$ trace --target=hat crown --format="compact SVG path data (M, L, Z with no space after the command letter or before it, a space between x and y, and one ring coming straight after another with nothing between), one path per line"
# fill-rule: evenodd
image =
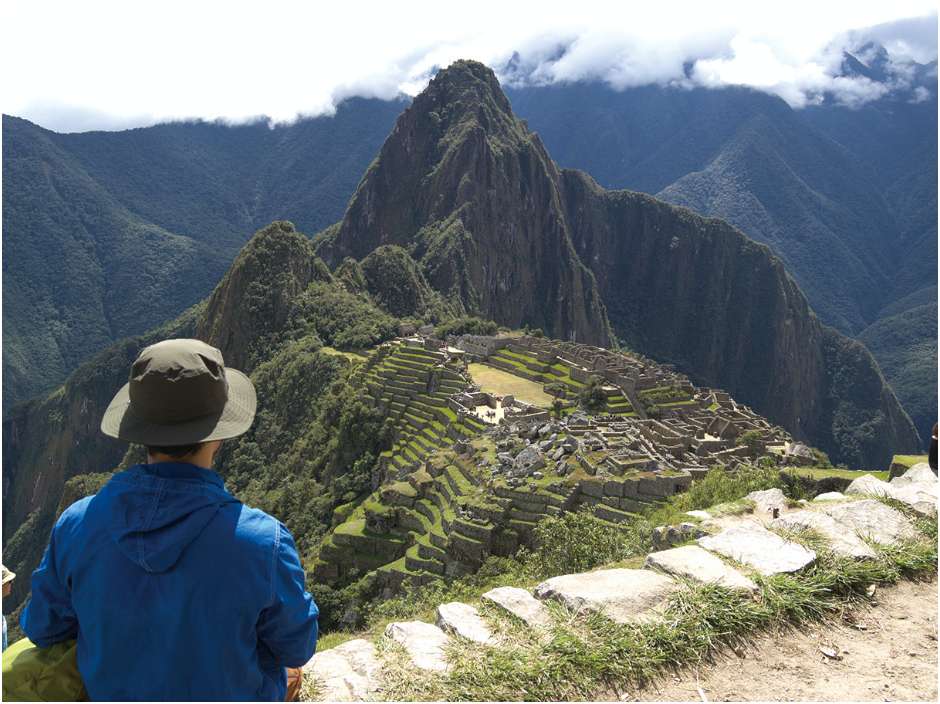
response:
M187 339L173 339L160 342L143 349L131 368L128 391L131 405L135 414L152 423L164 425L187 422L199 418L222 414L228 399L228 387L222 355L219 350L199 340Z

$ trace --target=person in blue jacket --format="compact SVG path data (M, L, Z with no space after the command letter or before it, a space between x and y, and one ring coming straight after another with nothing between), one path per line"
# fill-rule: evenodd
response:
M220 350L196 340L170 339L145 348L133 364L129 382L115 396L104 415L100 428L106 435L147 446L148 462L117 473L97 494L72 504L57 520L41 563L32 576L31 599L21 615L22 631L40 648L77 638L77 665L91 700L283 701L300 693L300 669L314 654L318 632L318 608L305 588L305 577L291 533L275 518L241 503L227 491L221 477L210 468L223 440L245 433L254 419L257 398L250 380L239 371L225 368ZM292 669L289 692L287 667Z

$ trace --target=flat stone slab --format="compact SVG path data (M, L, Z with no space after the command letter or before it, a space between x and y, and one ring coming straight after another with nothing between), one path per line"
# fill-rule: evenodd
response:
M728 528L716 535L700 538L697 542L702 547L740 562L767 576L782 573L795 572L813 563L816 558L816 553L796 543L786 540L762 527L742 525L737 527Z
M836 491L832 491L819 494L812 500L817 502L830 501L843 500L847 498L843 493Z
M649 554L646 559L645 566L663 572L672 576L690 579L702 583L713 583L731 589L753 592L757 590L757 585L751 580L713 554L696 545L688 545Z
M784 529L794 531L815 530L828 540L830 549L836 554L857 559L872 559L876 557L874 550L858 537L854 532L846 530L846 526L831 516L821 511L809 510L802 510L787 514L776 519L771 524L772 528Z
M334 648L317 653L303 668L304 672L310 674L315 678L321 701L361 701L369 698L379 690L381 668L374 644L361 638L346 642Z
M562 603L572 612L587 611L600 613L616 622L627 623L645 619L653 615L652 611L664 603L667 598L678 586L672 579L649 570L611 569L555 577L541 583L534 590L536 597L543 599L553 599Z
M442 630L455 633L464 638L482 644L491 644L493 640L492 633L486 623L481 617L477 609L470 605L459 602L450 602L439 606L437 610L437 624Z
M927 469L926 474L921 465L925 463L919 463L899 477L895 477L890 483L884 482L867 473L852 482L844 493L848 494L882 496L895 499L911 506L915 511L927 515L936 515L938 497L940 490L936 477L929 469L929 465L925 465Z
M549 628L552 624L551 616L546 607L527 591L516 587L499 587L484 593L481 598L498 606L524 622L528 626L532 628Z
M419 621L409 622L393 622L386 627L385 636L402 645L416 667L427 670L436 671L445 671L448 667L444 650L450 638L437 626Z
M873 540L878 543L892 545L906 539L914 538L919 535L905 515L875 499L867 499L830 506L826 506L821 509L833 518L846 526L861 538Z

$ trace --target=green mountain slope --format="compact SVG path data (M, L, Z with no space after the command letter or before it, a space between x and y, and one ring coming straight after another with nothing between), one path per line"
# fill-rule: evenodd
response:
M883 317L861 333L860 339L871 351L887 378L891 379L893 389L915 422L922 437L927 439L937 415L937 369L938 311L935 292L933 300L929 303L909 308L888 317Z
M79 364L120 337L140 333L175 316L204 297L218 281L251 232L274 218L291 216L311 233L336 220L402 106L400 102L356 99L339 106L336 116L303 120L273 129L262 123L240 126L205 123L176 123L112 133L55 134L18 118L3 116L4 186L3 192L4 260L4 292L3 408L46 391L60 383Z

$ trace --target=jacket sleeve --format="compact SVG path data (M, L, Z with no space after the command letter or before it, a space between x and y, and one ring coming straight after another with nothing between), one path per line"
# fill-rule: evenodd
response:
M313 598L305 589L305 577L292 535L283 524L277 521L277 534L271 604L261 612L258 627L258 636L281 666L288 667L300 667L307 663L315 652L318 633L318 609Z
M78 621L72 606L70 590L64 580L57 559L57 543L61 518L54 528L40 564L31 576L31 599L21 614L20 623L22 630L32 643L40 647L47 647L59 642L78 638Z

